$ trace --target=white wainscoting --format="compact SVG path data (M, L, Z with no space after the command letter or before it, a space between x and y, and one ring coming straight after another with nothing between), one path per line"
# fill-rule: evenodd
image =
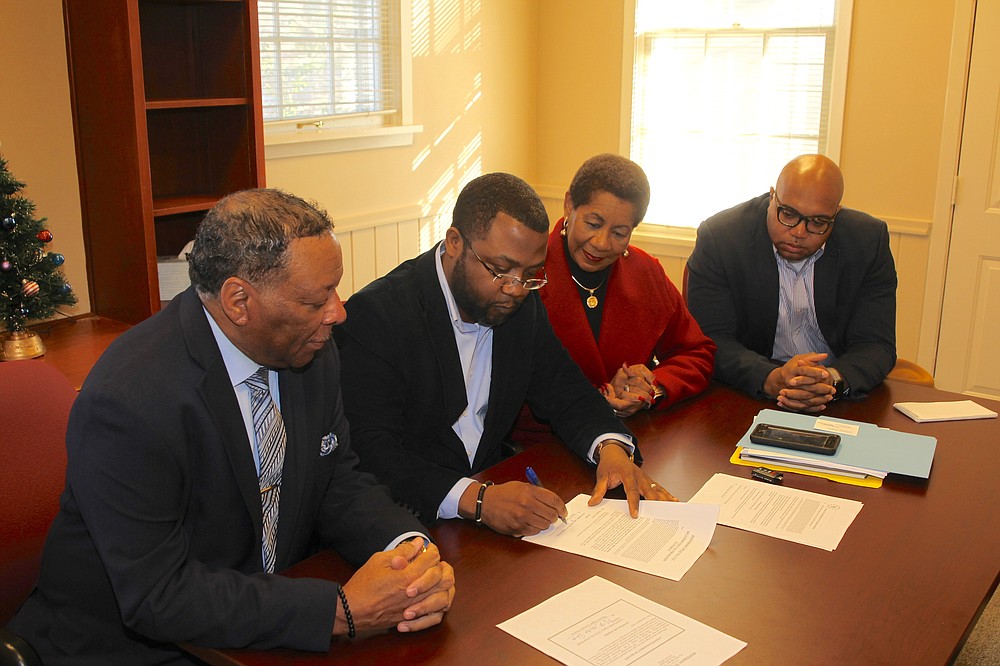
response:
M402 262L418 255L441 239L448 225L442 222L442 215L421 216L421 208L415 207L386 211L377 214L335 219L335 232L344 253L344 276L337 292L344 301L374 280L386 274Z

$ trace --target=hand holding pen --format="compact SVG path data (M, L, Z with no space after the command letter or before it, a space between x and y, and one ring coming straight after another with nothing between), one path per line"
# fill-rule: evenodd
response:
M534 470L530 466L526 468L526 475L530 483L535 486L540 488L544 488L544 487ZM560 515L558 517L564 524L568 524L566 518Z

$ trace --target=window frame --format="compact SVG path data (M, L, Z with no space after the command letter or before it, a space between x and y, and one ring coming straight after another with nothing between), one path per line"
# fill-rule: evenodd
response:
M423 131L422 125L413 124L412 79L412 12L410 0L387 0L395 4L399 19L399 108L389 112L380 111L376 112L265 121L263 126L265 158L272 159L413 145L414 135ZM386 122L385 118L391 114L399 118L394 122Z

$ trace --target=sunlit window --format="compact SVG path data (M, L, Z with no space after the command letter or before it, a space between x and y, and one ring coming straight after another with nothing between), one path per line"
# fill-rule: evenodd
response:
M352 117L364 123L384 124L384 117L398 114L400 90L399 0L260 0L258 5L263 112L265 121L334 121Z
M693 228L710 215L766 191L784 163L798 154L820 152L838 159L844 73L836 63L846 63L845 49L849 38L849 0L693 0L689 2L636 1L636 54L633 81L631 157L643 166L651 180L652 196L646 222Z

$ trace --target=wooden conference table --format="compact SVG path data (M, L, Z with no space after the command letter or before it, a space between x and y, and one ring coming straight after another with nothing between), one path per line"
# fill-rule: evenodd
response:
M709 548L678 583L502 536L462 521L446 521L431 531L444 556L455 567L458 596L443 625L415 634L384 633L333 641L328 655L284 650L266 651L189 649L210 664L317 664L337 661L354 664L551 664L556 662L494 626L595 574L748 643L728 664L945 664L957 653L1000 578L1000 423L997 419L918 424L892 409L893 402L955 400L965 396L889 381L860 403L835 403L827 415L871 422L896 430L937 436L938 444L929 480L889 477L880 489L861 488L797 474L785 474L784 486L862 501L865 505L833 553L720 525ZM750 468L729 464L729 456L756 413L769 405L715 384L704 395L657 414L642 413L627 421L639 439L647 472L682 500L689 498L717 471L746 478ZM479 475L494 481L522 480L528 464L566 501L593 488L593 471L563 447L545 443L534 446ZM352 570L334 553L323 552L286 571L286 575L346 580ZM976 400L997 412L1000 401Z

